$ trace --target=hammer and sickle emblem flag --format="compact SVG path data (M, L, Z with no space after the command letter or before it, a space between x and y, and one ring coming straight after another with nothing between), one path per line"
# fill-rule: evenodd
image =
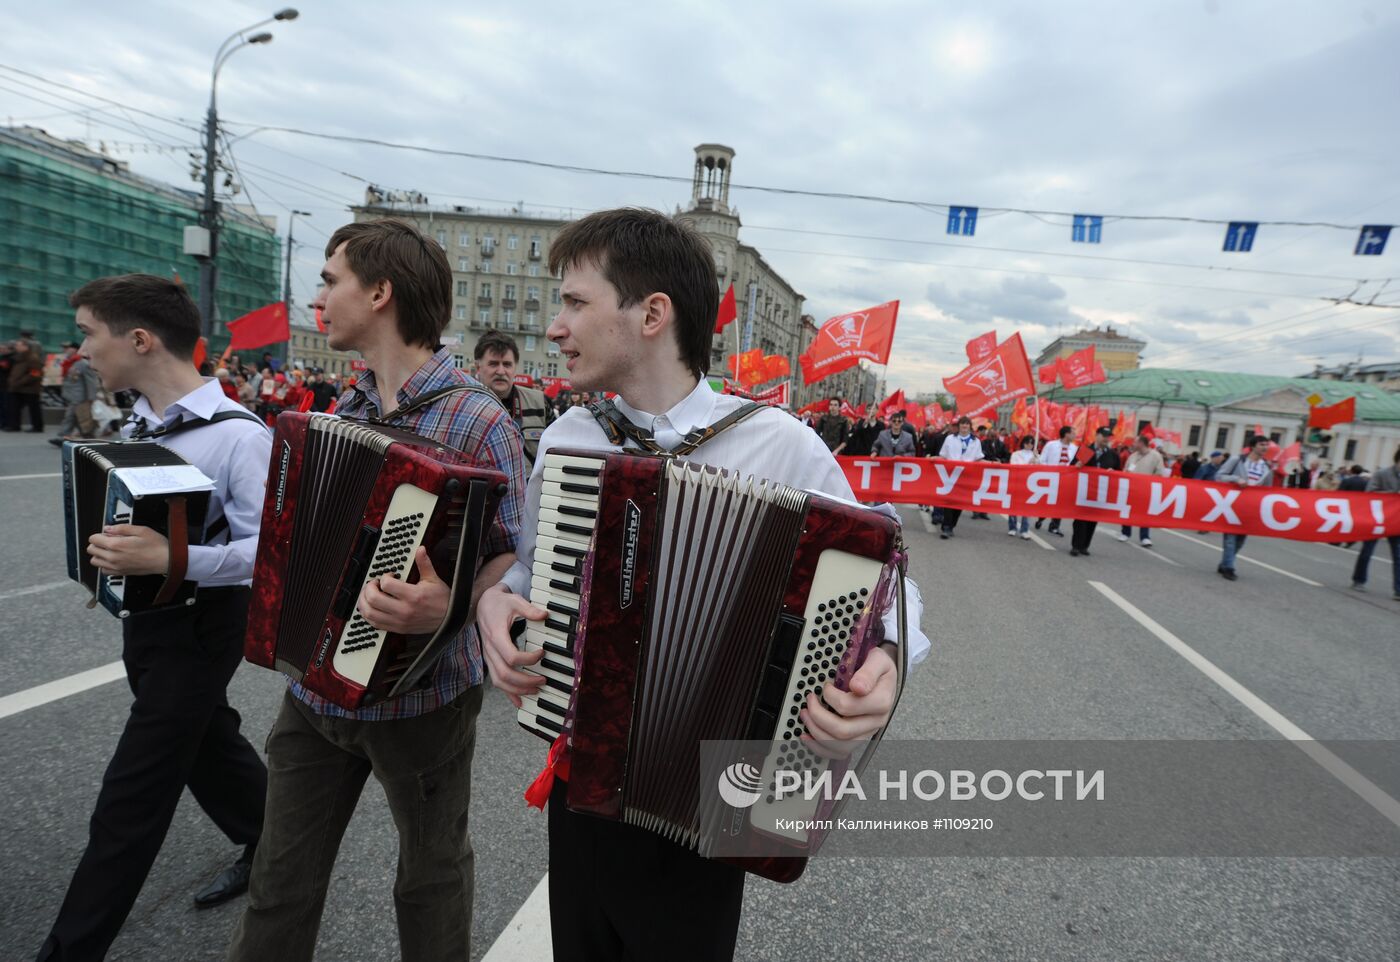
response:
M799 356L804 384L809 384L856 365L863 359L880 364L888 363L900 301L895 300L869 308L830 318L822 326L806 352Z
M943 379L944 386L955 399L958 415L971 417L996 408L1002 404L1035 393L1034 380L1019 332L1003 342L987 357L970 365L952 377Z

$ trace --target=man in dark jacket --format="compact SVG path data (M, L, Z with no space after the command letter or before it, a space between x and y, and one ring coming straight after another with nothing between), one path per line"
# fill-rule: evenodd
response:
M42 391L44 358L42 348L30 331L21 331L19 340L15 342L8 379L8 413L5 431L20 431L24 412L28 411L31 424L30 433L39 433L43 431Z
M828 403L828 413L821 418L815 426L815 429L833 455L845 454L850 436L850 425L846 417L841 414L841 400L833 397Z
M1083 466L1087 468L1097 468L1105 470L1121 470L1121 463L1118 455L1111 445L1111 430L1106 427L1099 427L1096 432L1090 454ZM1071 556L1089 556L1089 548L1098 522L1075 519L1072 525Z

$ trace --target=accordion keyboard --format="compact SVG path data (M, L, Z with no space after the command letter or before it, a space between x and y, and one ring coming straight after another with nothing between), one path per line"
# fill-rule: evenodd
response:
M524 697L517 717L524 728L550 739L562 733L575 679L574 644L581 600L583 565L594 530L600 498L599 478L604 462L602 458L548 455L544 472L532 576L531 603L549 613L543 622L528 621L521 642L524 651L544 651L542 660L521 670L542 677L546 681L536 694Z

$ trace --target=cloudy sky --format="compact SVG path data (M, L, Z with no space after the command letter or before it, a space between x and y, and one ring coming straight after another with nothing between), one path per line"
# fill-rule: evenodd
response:
M1400 231L1382 257L1354 257L1357 224L1400 224L1397 171L1400 10L1380 1L1295 3L1186 0L1179 2L869 2L442 3L309 0L295 22L274 25L275 43L239 51L220 75L219 102L247 194L264 214L312 211L297 227L296 300L310 299L324 241L368 183L423 192L432 202L574 213L627 203L669 210L689 200L689 183L567 172L256 129L278 127L504 157L689 178L696 143L722 142L737 150L734 184L882 196L920 205L785 195L735 186L730 196L744 223L742 234L799 290L818 319L898 297L902 305L888 384L923 391L964 365L963 342L987 329L1022 334L1032 356L1058 334L1105 323L1148 341L1147 365L1296 375L1321 364L1400 358L1400 312L1329 299L1400 305ZM120 4L49 0L41 18L17 2L0 10L0 115L63 136L99 141L142 173L189 187L189 157L207 101L212 54L226 35L271 14L274 7L230 0ZM1348 229L1261 225L1252 253L1222 253L1223 224L1113 218L1121 215L1331 223ZM1063 215L992 212L994 208L1105 215L1102 244L1074 244ZM974 238L947 236L947 205L983 207ZM119 102L125 110L47 81Z

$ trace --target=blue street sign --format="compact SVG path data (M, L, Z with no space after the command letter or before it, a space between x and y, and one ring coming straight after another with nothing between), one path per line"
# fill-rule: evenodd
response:
M1101 242L1103 216L1073 214L1072 241L1077 242L1097 244Z
M978 207L951 207L948 214L947 233L954 235L973 236L975 231Z
M1366 225L1361 229L1354 253L1355 255L1372 256L1378 256L1383 253L1391 230L1391 225Z
M1258 226L1258 222L1229 222L1222 250L1229 252L1250 252Z

